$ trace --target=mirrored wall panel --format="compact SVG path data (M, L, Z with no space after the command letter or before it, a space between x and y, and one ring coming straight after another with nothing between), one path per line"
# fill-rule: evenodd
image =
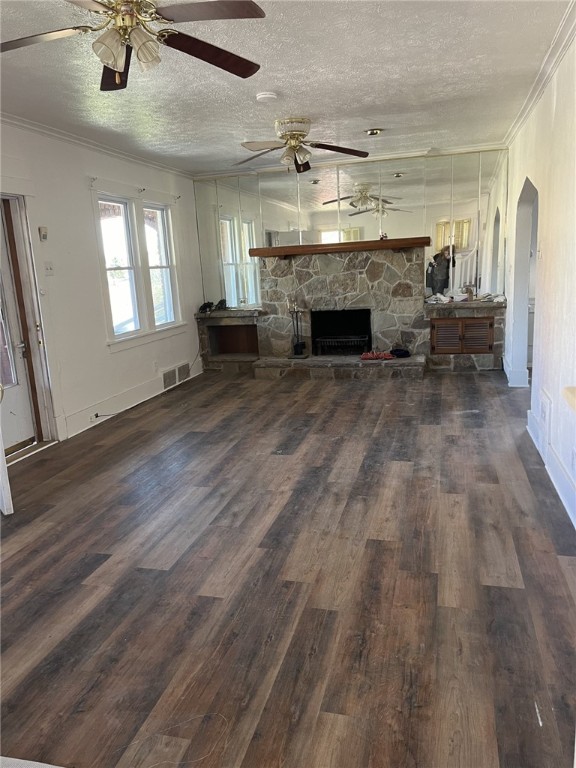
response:
M466 154L425 156L314 167L306 173L298 174L292 169L273 169L236 176L195 181L195 188L205 297L213 302L225 297L228 307L259 307L258 260L249 256L249 249L255 247L275 247L429 236L432 244L425 255L430 258L447 244L453 247L456 266L451 272L451 288L474 286L475 293L503 291L505 230L504 213L507 187L507 152L502 150Z

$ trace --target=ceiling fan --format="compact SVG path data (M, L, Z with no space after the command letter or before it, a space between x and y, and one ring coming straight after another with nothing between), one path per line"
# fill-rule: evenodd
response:
M160 63L160 45L164 45L204 61L242 78L250 77L258 71L259 65L212 44L170 28L155 28L155 26L181 22L232 19L261 18L265 16L264 12L253 0L204 0L171 5L159 8L149 0L66 0L72 4L89 11L100 17L95 26L83 25L46 32L0 43L0 53L28 46L40 42L54 40L88 32L104 31L92 44L93 51L104 65L100 90L111 91L122 89L126 86L133 49L144 72Z
M383 217L387 216L389 211L400 212L413 212L409 210L388 206L389 201L375 199L362 210L358 210L347 215L352 216L357 216L366 213L370 213L377 218Z
M323 202L322 205L326 205L343 201L349 201L347 204L355 208L369 208L382 204L393 205L392 200L397 200L402 198L395 197L391 199L387 199L376 195L371 194L371 189L373 185L369 183L362 182L353 184L354 195L343 196Z
M279 140L265 141L251 141L242 143L242 147L259 154L241 161L234 165L240 165L279 149L284 149L280 162L288 166L293 164L298 174L312 169L309 162L311 154L307 147L327 150L364 158L368 157L368 152L315 141L304 141L308 134L312 123L309 118L291 117L275 121L275 130Z

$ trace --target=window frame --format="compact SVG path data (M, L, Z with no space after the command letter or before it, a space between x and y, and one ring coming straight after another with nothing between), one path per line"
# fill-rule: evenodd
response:
M471 224L471 217L450 220L448 219L442 219L436 222L435 245L437 253L444 247L451 244L458 251L467 250L470 238Z
M148 309L151 315L150 320L153 330L161 330L174 324L180 319L176 288L177 284L174 243L172 235L171 218L171 212L169 206L156 203L144 202L141 209L143 223L144 247L146 255L147 285L150 291ZM166 259L166 265L151 265L149 257L146 235L145 211L157 211L161 213L163 229L163 237ZM161 270L168 273L173 320L157 324L153 293L152 273Z
M231 214L219 213L218 218L218 229L220 261L222 276L222 284L228 307L240 309L252 309L261 307L261 294L258 261L249 256L249 249L256 246L256 221L251 218L239 218ZM222 235L222 223L227 223L230 247L230 259L225 259ZM234 284L234 294L236 298L230 296L226 288L229 283L227 272L231 274ZM250 284L253 280L254 302L249 302L250 294ZM245 296L240 295L243 290Z
M115 345L119 342L160 334L182 325L178 280L178 266L173 234L172 205L123 194L115 194L102 191L95 191L93 196L98 247L102 279L102 291L105 308L108 345ZM112 269L107 265L101 221L100 203L110 203L124 206L126 213L126 232L128 253L133 276L133 292L135 303L135 312L139 322L139 327L122 333L115 333L108 274ZM152 282L152 271L160 267L150 265L146 237L145 210L156 210L161 212L164 229L164 241L167 265L161 268L167 270L169 276L173 319L165 323L156 324Z

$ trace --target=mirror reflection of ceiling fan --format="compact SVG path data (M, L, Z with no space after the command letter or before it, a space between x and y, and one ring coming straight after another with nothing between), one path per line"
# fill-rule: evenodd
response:
M394 205L393 200L399 200L402 198L394 197L390 199L376 195L371 193L372 183L354 183L354 195L342 196L322 203L326 205L342 201L348 201L348 205L359 210L349 214L349 216L354 216L366 213L371 213L376 217L387 216L388 211L395 211L412 212L405 209L390 207Z
M141 67L144 72L160 63L160 44L204 61L242 78L250 77L258 71L259 65L212 44L170 28L156 28L171 23L228 19L262 18L266 14L253 0L201 0L197 2L187 2L159 8L149 0L66 0L72 4L95 14L95 26L84 25L51 31L0 43L0 53L21 48L41 42L59 39L89 32L103 32L92 45L95 54L104 65L100 91L111 91L126 88L132 52L134 51Z
M327 150L363 158L369 157L367 152L316 141L305 141L311 126L311 120L307 118L291 118L275 120L275 130L279 140L267 141L250 141L241 143L243 147L258 154L234 164L241 165L271 152L282 149L284 150L280 159L281 163L289 166L293 165L298 173L307 172L311 167L309 161L311 154L307 147Z
M388 201L379 201L381 202L376 202L362 210L359 210L349 214L349 216L355 216L367 213L370 213L378 218L387 216L389 211L402 212L413 212L411 210L391 207L385 203Z
M377 203L393 204L392 200L402 199L397 197L390 199L371 194L372 184L363 182L353 184L354 191L354 195L342 196L324 202L321 204L326 205L342 201L349 201L347 204L355 208L369 207L379 204Z

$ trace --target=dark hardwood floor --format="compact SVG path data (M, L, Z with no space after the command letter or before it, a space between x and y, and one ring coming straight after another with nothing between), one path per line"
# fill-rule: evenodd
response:
M572 768L576 698L576 535L525 429L529 391L508 388L502 373L428 375L421 381L232 380L208 374L10 468L16 513L2 522L3 589L2 650L3 697L2 754L72 768L149 768L168 765L208 768Z

